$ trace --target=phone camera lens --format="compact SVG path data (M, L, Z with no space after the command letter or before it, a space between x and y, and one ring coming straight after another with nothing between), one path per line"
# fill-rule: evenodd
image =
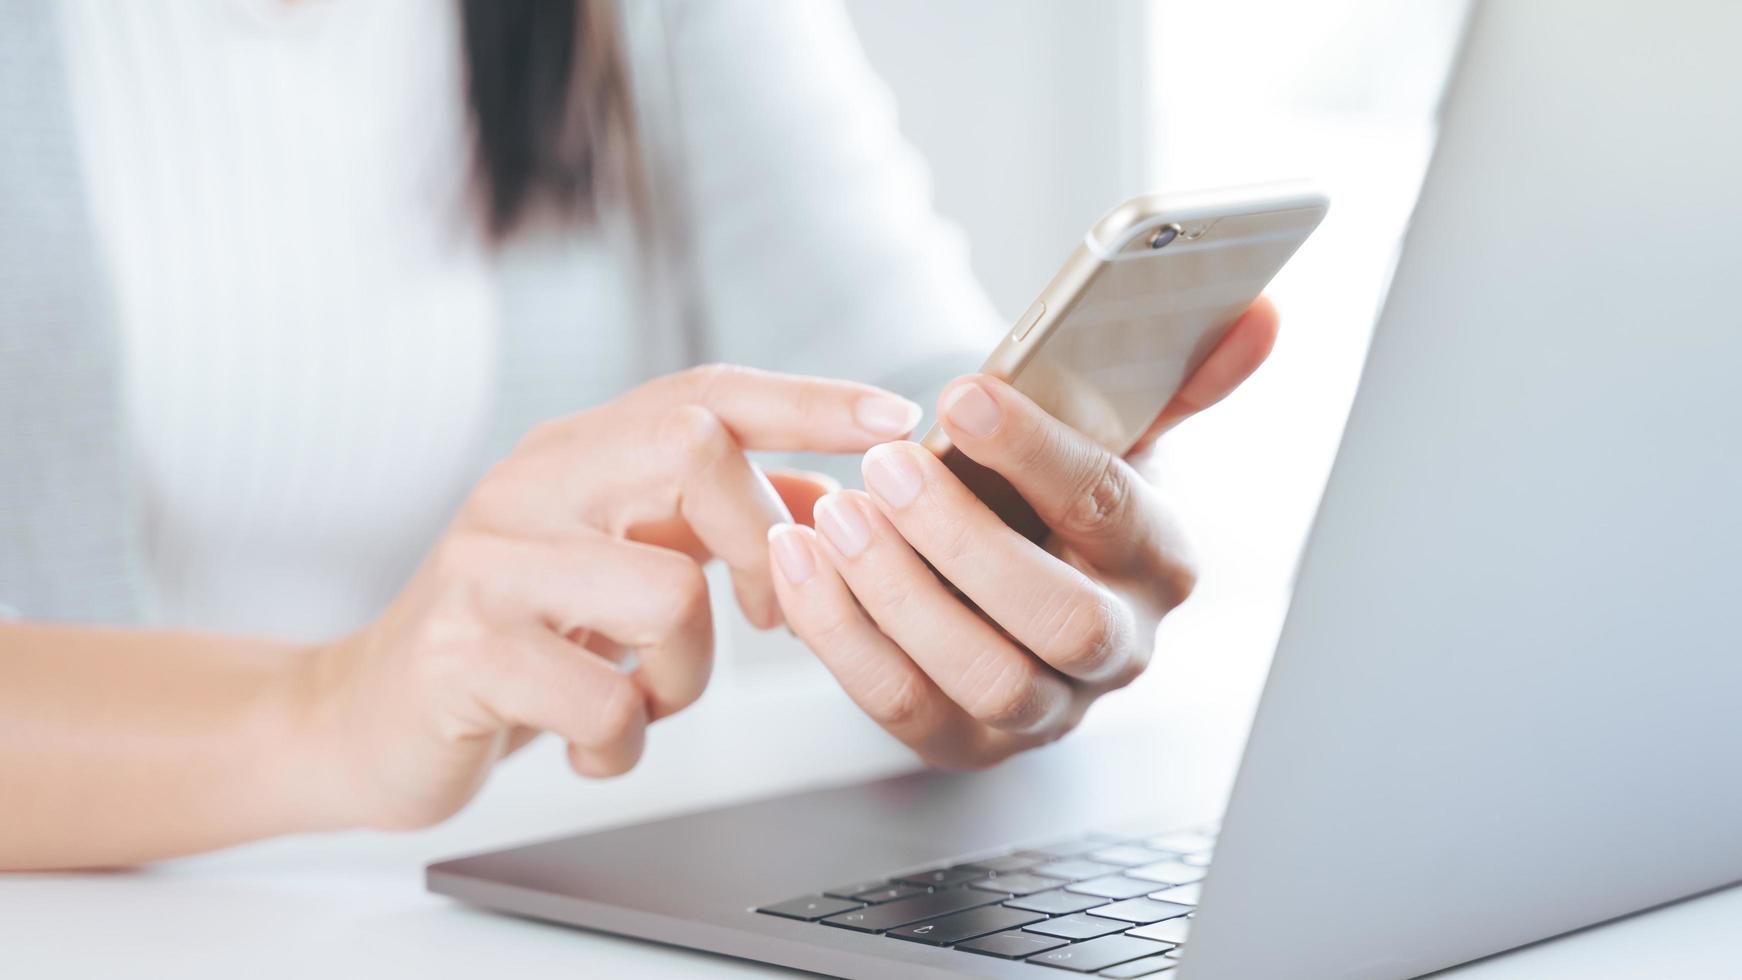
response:
M1181 227L1177 224L1169 224L1156 229L1149 240L1149 247L1154 251L1165 247L1181 235Z

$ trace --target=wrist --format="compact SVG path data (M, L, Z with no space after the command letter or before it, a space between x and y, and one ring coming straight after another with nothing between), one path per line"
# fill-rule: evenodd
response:
M261 784L258 798L287 824L278 833L319 832L354 828L369 822L356 811L359 797L347 752L338 681L339 644L318 644L285 649L254 717L253 738L259 763L253 767Z

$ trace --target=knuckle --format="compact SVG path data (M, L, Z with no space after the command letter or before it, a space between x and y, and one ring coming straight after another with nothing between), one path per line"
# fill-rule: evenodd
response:
M568 754L569 763L572 770L583 777L603 779L624 775L633 769L639 761L641 752L622 748L612 751L590 751L581 746L571 745Z
M1129 503L1131 483L1123 461L1110 454L1102 454L1098 461L1089 467L1077 481L1062 519L1065 531L1079 535L1103 534L1120 526Z
M1153 598L1155 611L1164 615L1187 600L1196 590L1200 580L1200 567L1189 537L1159 502L1154 507L1155 520L1150 523L1149 536L1141 553L1147 560L1142 562L1143 576L1151 585L1149 596Z
M675 407L665 416L660 426L659 443L674 450L693 467L698 468L717 459L734 448L733 440L724 423L711 411L699 405L688 404Z
M1075 592L1061 602L1050 618L1052 624L1046 631L1046 640L1037 652L1043 659L1070 674L1080 676L1095 676L1107 670L1119 650L1121 637L1112 600L1097 591Z
M702 676L695 679L694 683L685 687L675 694L661 699L657 707L659 717L668 717L690 707L698 701L703 693L707 678Z
M421 617L411 635L411 675L424 691L449 692L467 689L480 673L491 669L490 640L487 630L472 617L447 611L436 611Z
M992 727L1004 730L1022 730L1037 724L1045 714L1040 681L1037 671L1020 657L999 656L996 651L988 651L980 656L975 669L968 672L971 679L977 675L985 678L984 682L969 685L976 692L967 708L974 717Z
M976 542L982 539L975 532L974 528L964 521L950 521L938 530L939 537L932 549L933 563L937 565L956 565L968 561L975 548Z
M817 610L806 618L808 622L795 623L794 627L810 646L829 651L847 648L862 625L857 612L843 604L828 603L827 608Z
M872 719L885 728L894 731L912 730L923 719L927 697L926 685L911 671L889 671L863 695L863 708Z
M1177 606L1185 602L1196 591L1199 581L1199 571L1195 561L1184 559L1169 564L1160 577L1160 584L1171 606Z
M602 697L592 726L596 736L596 745L610 745L629 740L635 736L644 723L644 711L641 693L634 683L624 677L611 684Z
M680 372L678 376L680 385L692 400L705 403L709 401L720 388L746 372L744 368L726 363L712 362L697 365Z
M597 779L607 779L625 775L633 769L639 760L635 757L607 755L591 758L583 763L574 763L574 769L580 775Z
M706 393L738 369L733 366L720 362L709 362L689 367L683 373L693 390L699 393Z
M789 389L787 393L791 403L791 409L795 417L807 419L824 419L831 410L836 410L836 398L818 383L803 383Z
M657 599L655 627L662 636L699 615L705 614L709 608L709 589L705 573L700 565L686 558L678 557L663 574L663 580L655 588Z
M879 574L869 586L869 600L871 605L885 615L892 614L911 605L915 590L915 584L904 576L892 574Z
M1016 428L1013 438L1015 462L1018 468L1025 471L1044 471L1052 467L1057 453L1054 438L1047 428L1036 424L1031 420L1026 420Z
M1163 512L1158 512L1159 519L1153 525L1134 559L1135 570L1145 586L1136 596L1145 608L1161 617L1188 600L1197 589L1200 581L1200 567L1189 539Z

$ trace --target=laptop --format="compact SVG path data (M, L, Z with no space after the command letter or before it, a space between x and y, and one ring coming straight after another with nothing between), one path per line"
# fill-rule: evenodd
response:
M1742 5L1711 0L1514 0L1482 4L1471 17L1430 165L1225 815L1169 811L1174 766L1138 743L1107 752L1066 745L979 775L925 774L780 798L439 863L428 868L428 887L477 906L843 977L930 977L1399 978L1419 975L1742 880L1742 322L1734 287L1742 254Z

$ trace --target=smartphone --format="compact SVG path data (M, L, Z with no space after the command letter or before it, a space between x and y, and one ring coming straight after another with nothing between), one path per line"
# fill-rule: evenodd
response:
M1178 194L1149 194L1126 201L1100 219L1044 290L987 358L980 371L1008 382L1059 419L1119 456L1130 451L1173 395L1318 225L1328 209L1328 198L1305 184L1285 183ZM954 448L941 426L934 426L921 441L1011 526L1038 543L1048 532L1036 514L1008 483Z

